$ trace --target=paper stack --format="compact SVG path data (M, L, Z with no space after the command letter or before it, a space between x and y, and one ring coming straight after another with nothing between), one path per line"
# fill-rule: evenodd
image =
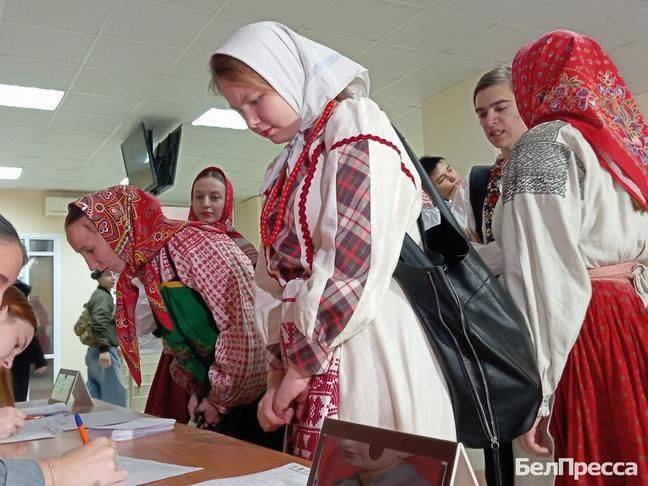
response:
M120 441L129 440L154 434L174 430L175 419L155 418L144 417L140 418L116 425L102 426L93 427L94 429L105 430L112 430L111 436L113 440Z
M84 424L88 428L94 428L102 426L113 426L114 424L125 423L135 419L137 415L127 410L105 410L96 412L82 413L80 414ZM35 425L39 426L53 433L75 430L77 429L76 423L73 414L65 415L59 414L29 421Z
M222 479L216 479L193 484L195 486L306 486L309 478L310 470L308 467L295 463L290 463L283 466L253 474Z

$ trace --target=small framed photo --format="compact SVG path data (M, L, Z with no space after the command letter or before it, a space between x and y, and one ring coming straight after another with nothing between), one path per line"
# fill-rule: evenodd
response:
M92 406L93 402L85 384L83 378L78 370L60 369L59 373L54 383L48 402L49 404L56 403L63 403L68 404L73 397L75 405Z
M478 485L477 480L471 468L462 445L458 443L398 432L330 419L325 420L308 482L308 486L359 486L367 484L379 484L383 486L423 486Z

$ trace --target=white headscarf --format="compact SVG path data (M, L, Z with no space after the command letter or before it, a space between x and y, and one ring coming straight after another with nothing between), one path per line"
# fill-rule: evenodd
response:
M369 79L367 69L337 52L300 35L280 23L266 21L246 25L236 30L216 53L231 56L245 63L263 77L295 111L301 120L298 133L268 168L261 192L265 191L276 178L287 160L290 169L294 166L305 144L304 133L319 118L328 102L338 96L351 97L363 97L369 94Z

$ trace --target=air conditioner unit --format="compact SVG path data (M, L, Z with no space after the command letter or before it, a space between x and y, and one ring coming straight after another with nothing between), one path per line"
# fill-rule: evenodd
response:
M74 200L74 197L69 197L45 196L44 212L46 217L65 217L68 212L68 204Z
M182 220L187 220L188 218L190 207L162 206L162 210L164 215L169 219Z

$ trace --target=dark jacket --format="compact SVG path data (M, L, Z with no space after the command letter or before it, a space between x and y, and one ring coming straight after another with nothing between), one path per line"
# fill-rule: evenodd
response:
M25 401L27 398L31 368L32 363L36 369L46 366L47 364L36 335L29 344L19 355L18 353L13 362L11 372L12 372L13 388L15 401Z
M28 346L19 354L15 358L12 365L12 375L14 398L17 402L26 401L28 393L31 365L34 364L36 369L46 366L47 364L38 340L38 336L34 336ZM31 291L31 287L18 279L13 285L17 288L28 298Z
M110 292L103 287L99 286L93 293L87 305L90 313L92 330L92 334L96 341L96 346L103 352L108 351L109 346L119 346L119 342L116 335L115 308L113 298Z

